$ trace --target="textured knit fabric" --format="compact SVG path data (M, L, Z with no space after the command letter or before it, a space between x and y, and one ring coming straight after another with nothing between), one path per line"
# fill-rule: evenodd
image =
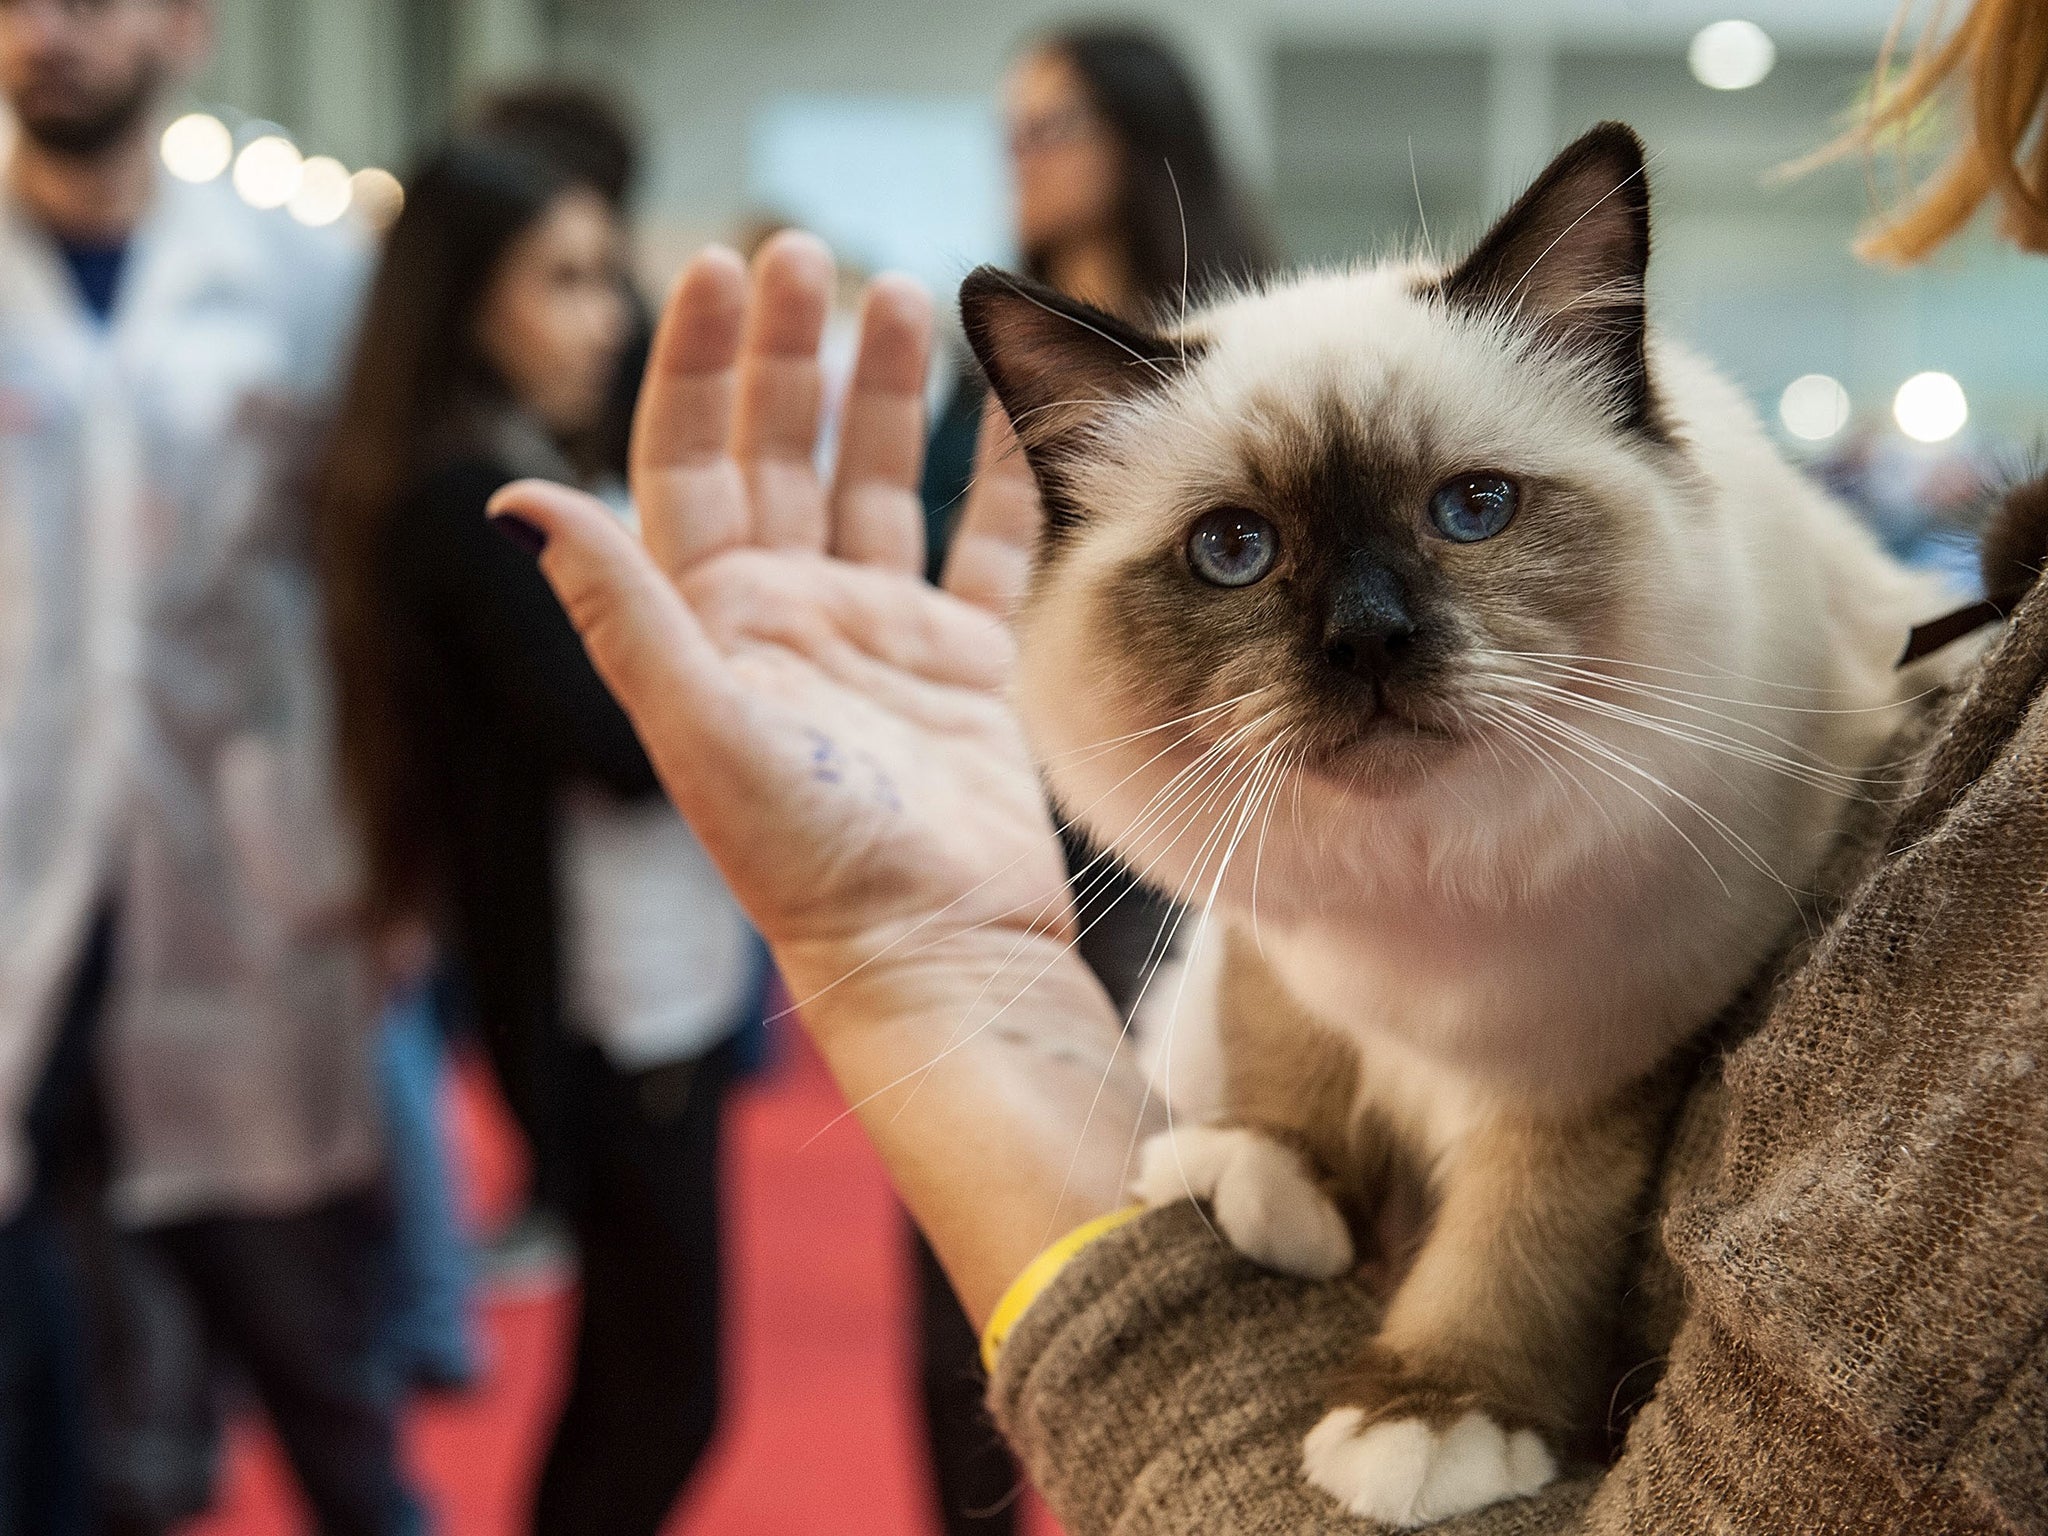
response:
M2035 592L1959 699L1940 704L1915 788L1893 807L1869 807L1841 857L1839 914L1789 949L1777 986L1761 986L1719 1034L1675 1128L1629 1311L1639 1365L1616 1384L1617 1459L1569 1476L1540 1495L1433 1527L1449 1536L1643 1532L1916 1533L2048 1530L2048 699L2048 592ZM1299 1441L1323 1410L1321 1376L1373 1329L1378 1304L1358 1282L1307 1283L1267 1274L1225 1249L1193 1206L1156 1212L1088 1248L1020 1321L991 1388L998 1419L1073 1536L1366 1531L1299 1476Z

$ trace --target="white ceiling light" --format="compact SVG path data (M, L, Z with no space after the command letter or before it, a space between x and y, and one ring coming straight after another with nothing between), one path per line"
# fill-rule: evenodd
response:
M1826 374L1811 373L1797 378L1787 385L1779 401L1779 417L1788 432L1803 440L1817 442L1833 438L1846 424L1850 415L1850 399L1842 384Z
M1909 437L1922 443L1938 443L1953 437L1968 420L1968 406L1964 392L1956 378L1944 372L1930 371L1914 375L1902 384L1895 395L1893 413L1899 428Z
M1712 89L1728 91L1746 89L1757 85L1769 74L1775 62L1776 48L1771 38L1761 27L1747 20L1733 19L1709 24L1694 36L1688 50L1688 64L1695 78Z
M172 175L186 182L203 183L212 181L226 170L234 155L233 135L224 122L210 113L196 112L179 117L165 129L160 141L161 158Z
M267 134L253 140L243 148L234 163L233 184L245 202L258 209L274 209L286 205L299 190L304 164L300 150L282 135Z
M301 169L298 188L287 204L288 211L295 220L310 227L320 227L334 223L346 213L353 199L353 185L349 172L341 162L328 156L316 156L305 161Z
M372 227L380 232L388 230L404 207L404 193L402 185L396 176L383 168L371 167L359 171L351 178L352 202Z

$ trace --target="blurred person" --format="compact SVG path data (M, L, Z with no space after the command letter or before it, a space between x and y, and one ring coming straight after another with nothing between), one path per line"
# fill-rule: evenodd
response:
M1231 176L1192 74L1171 48L1148 31L1102 25L1058 32L1043 40L1013 66L1005 85L1007 139L1016 195L1017 234L1027 274L1112 313L1141 317L1160 309L1177 310L1189 289L1196 294L1219 282L1256 280L1273 265L1274 252L1248 198Z
M605 89L573 78L542 76L505 85L485 95L472 117L472 127L480 134L517 142L573 171L596 189L623 223L630 223L641 179L643 152L640 126L630 111ZM636 284L626 282L630 313L629 332L615 371L611 397L594 428L602 440L578 446L579 455L623 468L628 452L627 438L653 332L653 316Z
M399 1299L391 1326L413 1381L433 1388L458 1388L472 1382L479 1368L469 1304L476 1262L454 1208L439 1109L439 1090L446 1077L449 1036L462 1011L460 981L434 962L431 940L420 934L417 966L388 1013L383 1062L395 1178ZM622 220L628 219L639 174L640 146L638 126L612 96L595 86L563 77L541 76L493 88L469 115L475 133L517 143L570 169L600 193ZM564 1219L538 1198L538 1191L560 1181L536 1169L522 1207L490 1240L484 1254L486 1278L503 1283L558 1272L573 1261L573 1242ZM587 432L603 439L571 444L570 456L587 464L623 467L633 405L643 371L653 321L636 288L628 284L630 331L614 376L613 397Z
M1273 249L1249 196L1233 179L1192 72L1165 41L1141 28L1109 24L1070 27L1042 37L1016 60L1003 83L1003 105L1019 252L1029 275L1136 323L1181 309L1216 283L1254 281L1274 265ZM1018 1470L986 1416L977 1341L928 1245L916 1237L913 1256L919 1291L919 1381L942 1518L948 1531L996 1536L1015 1529ZM1126 1017L1138 1006L1152 971L1158 967L1171 909L1118 868L1098 863L1076 838L1068 841L1084 955ZM922 490L928 526L927 574L936 580L968 488L986 385L971 368L963 373L934 424Z
M477 1260L454 1206L448 1155L440 1119L440 1090L447 1077L449 1038L462 1012L460 983L434 958L431 941L421 934L420 968L393 1003L387 1019L383 1065L394 1169L399 1295L392 1322L396 1343L415 1383L435 1389L461 1388L474 1381L481 1367L470 1311ZM490 89L468 116L477 134L514 141L570 168L603 196L623 220L628 217L639 176L640 142L637 125L611 95L594 85L556 76L539 76ZM483 1254L485 1279L499 1283L558 1273L574 1259L566 1220L536 1197L554 1178L534 1171L521 1209L490 1237ZM614 373L613 397L590 430L610 440L574 444L571 456L588 463L624 463L628 430L653 324L638 291L629 285L630 333Z
M207 0L0 0L0 86L18 124L0 215L0 504L16 660L5 750L4 1054L16 1079L53 1014L52 978L71 971L71 995L60 1008L76 1037L101 1027L97 1069L112 1140L110 1208L186 1293L214 1344L245 1370L270 1414L323 1531L381 1533L417 1530L419 1514L396 1466L395 1389L377 1347L381 1153L370 1068L371 988L347 927L352 858L331 803L318 634L298 482L358 290L360 255L346 239L245 208L225 187L174 184L156 166L155 132L164 98L205 56L213 18ZM23 1512L23 1484L68 1463L47 1447L66 1398L41 1387L28 1413L0 1414L0 1528L73 1529L44 1505ZM65 1040L55 1059L90 1063L95 1051ZM105 1493L118 1506L120 1470L110 1467Z
M498 87L485 95L472 115L471 126L476 134L516 142L573 170L622 217L632 208L641 174L641 134L633 118L614 96L600 87L571 78L542 76Z
M661 796L632 727L606 691L528 554L494 533L483 512L491 494L518 476L545 473L595 486L617 481L624 466L577 455L595 441L629 323L622 226L604 188L581 168L513 140L476 136L439 151L413 179L376 281L319 493L323 566L340 694L343 769L367 841L373 918L389 924L424 917L454 963L507 1099L532 1144L546 1202L570 1216L581 1260L581 1301L570 1381L534 1500L535 1531L656 1532L713 1436L720 1394L720 1122L738 1026L759 1003L757 943L701 850Z
M56 203L81 155L144 114L141 67L126 57L81 59L63 47L65 18L0 4L0 84L16 121L0 126L6 188L0 212L0 613L0 884L0 1533L83 1533L93 1521L87 1463L89 1371L76 1282L57 1219L52 1129L77 1095L95 997L71 1007L85 971L103 988L105 963L85 964L113 838L134 639L132 494L124 484L85 497L75 483L84 452L84 410L72 403L65 428L45 419L48 367L34 343L38 307L72 331L72 288L41 217L31 216L21 190L24 179L45 186L41 203ZM25 259L38 267L34 288L19 281Z

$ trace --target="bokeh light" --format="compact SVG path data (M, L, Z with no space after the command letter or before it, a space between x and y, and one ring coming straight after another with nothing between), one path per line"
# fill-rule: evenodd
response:
M286 205L291 216L300 223L313 228L333 224L348 211L354 196L352 178L344 165L333 157L317 156L306 160L301 169L298 188Z
M1816 442L1832 438L1847 424L1851 409L1850 399L1843 384L1826 374L1810 373L1793 380L1784 390L1779 400L1779 416L1786 430L1796 438Z
M1695 78L1710 88L1726 91L1741 90L1755 86L1768 76L1775 63L1776 45L1762 28L1748 20L1732 19L1713 23L1700 30L1693 38L1688 51L1688 64Z
M1928 371L1914 375L1901 384L1894 398L1893 413L1900 430L1914 440L1925 443L1936 443L1948 440L1959 432L1968 419L1968 403L1962 387L1954 377L1944 372Z
M160 151L165 166L173 176L190 183L205 183L216 179L227 169L234 156L233 135L225 123L210 113L196 112L179 117L165 129L160 141Z
M388 230L404 206L404 191L399 179L387 170L371 166L358 171L351 179L353 205L372 228L380 232Z
M274 209L285 206L299 190L304 164L300 151L289 139L277 134L264 134L244 146L234 163L233 184L244 201L257 209Z

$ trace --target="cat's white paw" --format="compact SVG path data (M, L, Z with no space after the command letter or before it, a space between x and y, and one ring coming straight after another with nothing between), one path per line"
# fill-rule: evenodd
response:
M1304 1441L1304 1472L1311 1483L1336 1498L1351 1514L1407 1529L1469 1512L1505 1499L1532 1495L1556 1477L1557 1465L1539 1436L1529 1429L1507 1432L1489 1416L1474 1409L1441 1431L1413 1418L1383 1421L1363 1428L1363 1410L1352 1407L1331 1410Z
M1170 1205L1189 1198L1209 1200L1218 1229L1239 1252L1274 1270L1305 1278L1326 1279L1348 1272L1356 1263L1349 1230L1339 1210L1309 1176L1297 1154L1265 1136L1243 1128L1189 1127L1151 1137L1142 1150L1133 1194L1148 1206Z

